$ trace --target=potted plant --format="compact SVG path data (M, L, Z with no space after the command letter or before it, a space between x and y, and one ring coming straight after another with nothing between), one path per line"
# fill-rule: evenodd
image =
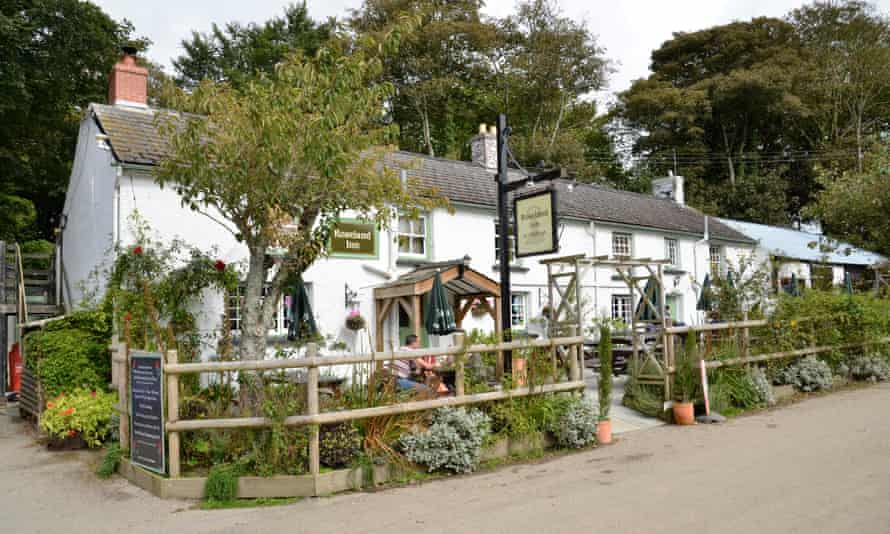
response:
M116 394L93 390L78 389L69 394L61 394L47 403L46 409L41 416L40 427L49 434L50 440L47 447L54 450L67 450L90 447L99 447L109 436L114 405L117 403Z
M604 325L600 327L599 354L600 363L598 388L599 413L596 428L597 441L602 444L609 444L612 440L611 422L609 416L611 404L612 384L612 348L610 328Z
M696 365L698 358L697 342L694 333L687 334L684 349L675 363L674 381L675 401L673 405L673 414L675 423L681 425L691 425L695 423L694 410L694 399L698 386L698 379Z
M353 331L358 331L364 329L366 326L366 320L361 314L359 310L355 309L350 311L346 319L346 327Z

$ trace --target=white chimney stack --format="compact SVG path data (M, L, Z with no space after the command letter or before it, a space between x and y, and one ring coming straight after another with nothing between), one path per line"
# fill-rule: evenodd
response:
M664 178L653 180L652 185L652 193L654 197L674 200L678 205L685 205L685 190L684 177L676 175L669 171L669 176Z
M479 132L471 141L471 154L473 162L489 170L497 171L497 134L495 126L488 126L484 123L479 125Z

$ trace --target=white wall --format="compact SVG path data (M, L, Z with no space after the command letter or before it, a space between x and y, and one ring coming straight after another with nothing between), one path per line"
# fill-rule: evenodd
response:
M98 278L91 278L90 274L110 267L110 254L113 243L116 169L113 156L109 150L101 148L95 136L101 133L92 117L88 116L81 122L78 138L77 149L67 192L63 213L65 224L62 234L63 247L62 258L67 280L62 287L66 303L75 307L87 296L100 290Z

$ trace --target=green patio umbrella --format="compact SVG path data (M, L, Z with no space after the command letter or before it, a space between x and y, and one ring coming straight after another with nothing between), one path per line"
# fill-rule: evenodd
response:
M695 308L700 311L705 311L707 312L712 310L714 305L714 297L710 277L707 273L706 276L701 287L700 295Z
M288 295L290 299L288 310L290 320L290 324L288 330L288 339L292 341L316 336L318 332L308 295L303 279L299 278L289 288Z
M638 303L635 315L642 321L653 321L658 320L658 312L646 303L645 299L641 298ZM657 282L651 277L648 278L644 291L653 305L658 309L661 304L661 300Z
M732 289L736 288L735 287L735 282L732 271L728 271L726 276L727 286Z
M791 296L797 297L801 296L801 293L796 275L796 273L792 273L790 282L788 292Z
M454 332L457 328L452 308L447 297L444 287L442 283L440 273L437 271L435 275L433 286L428 296L425 311L425 320L424 325L429 335L446 335Z
M848 295L852 295L853 291L852 278L850 272L845 272L844 277L844 290Z

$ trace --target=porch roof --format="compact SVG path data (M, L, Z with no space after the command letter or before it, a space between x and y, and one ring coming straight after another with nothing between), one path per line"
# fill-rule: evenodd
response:
M498 283L481 273L473 269L469 265L470 257L459 259L422 265L414 270L403 275L393 281L374 288L374 298L379 299L423 295L432 289L435 274L439 272L443 285L447 291L461 297L479 295L500 297L500 287Z

